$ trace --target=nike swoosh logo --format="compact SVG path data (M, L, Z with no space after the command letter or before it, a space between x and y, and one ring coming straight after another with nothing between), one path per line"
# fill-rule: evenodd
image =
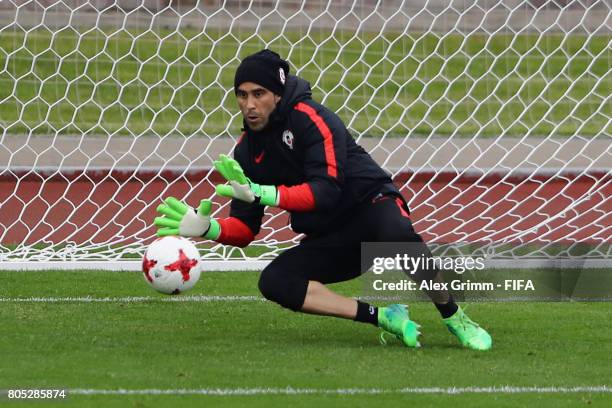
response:
M255 162L256 164L260 164L263 159L264 155L264 151L262 151L259 156L256 156L255 158Z

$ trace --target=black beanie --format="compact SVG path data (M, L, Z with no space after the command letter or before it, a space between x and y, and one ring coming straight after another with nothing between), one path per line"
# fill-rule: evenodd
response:
M234 83L234 89L236 93L239 86L245 82L253 82L269 90L277 95L282 95L284 91L286 79L289 72L289 64L276 53L268 49L264 49L243 59L236 71Z

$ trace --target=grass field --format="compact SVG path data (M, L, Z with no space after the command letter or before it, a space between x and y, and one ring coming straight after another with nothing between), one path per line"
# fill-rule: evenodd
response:
M497 407L524 406L554 407L611 406L611 392L551 392L483 393L446 394L397 392L403 388L410 390L426 387L583 387L612 385L612 369L610 365L612 329L608 320L612 309L610 303L476 303L468 306L469 315L491 331L495 347L489 352L462 350L441 323L433 307L425 302L411 305L413 318L424 326L424 348L410 351L396 342L380 346L374 327L336 319L296 314L257 298L256 272L206 272L194 290L186 295L223 296L214 300L208 298L166 297L152 292L138 273L52 271L48 272L0 272L0 320L4 329L0 340L0 389L47 388L88 389L98 393L93 395L70 394L66 401L29 402L33 406L102 406L106 407L197 406L371 406L389 405ZM98 395L103 390L220 390L227 393L250 390L254 395L150 395ZM334 286L341 293L358 296L362 285L358 280ZM338 394L338 389L353 389L355 393L377 388L380 395ZM28 406L28 402L10 401L0 395L2 406ZM298 390L296 395L277 394L287 387ZM307 388L312 394L300 395Z
M238 134L241 124L232 92L234 70L240 58L268 45L290 59L295 71L312 83L315 97L339 113L353 132L361 134L399 136L413 135L500 136L564 136L576 134L594 136L610 131L611 106L605 102L612 91L610 36L560 35L438 35L421 33L376 35L368 34L309 32L260 33L180 31L140 32L121 30L109 33L94 29L78 33L68 28L55 33L44 29L25 32L15 29L0 30L0 128L9 133L138 135L150 133L184 135Z

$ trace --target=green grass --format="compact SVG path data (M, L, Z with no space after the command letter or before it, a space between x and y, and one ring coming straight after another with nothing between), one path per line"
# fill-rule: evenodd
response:
M153 300L144 302L70 303L1 302L0 313L3 331L0 341L0 388L189 389L214 388L371 388L501 386L571 386L612 385L612 373L608 360L612 350L612 328L607 324L611 309L610 303L477 303L469 306L469 315L490 330L494 339L493 351L482 353L461 349L443 327L433 307L425 302L411 305L413 318L424 326L424 348L410 351L395 341L387 346L379 345L374 327L343 320L298 314L284 310L269 302L249 301L227 302L161 302L162 296L151 291L138 273L48 271L44 272L0 272L0 298L91 296L95 297L154 296ZM455 395L424 395L336 396L331 395L214 397L210 396L69 396L68 400L48 405L65 406L145 407L154 406L308 406L314 404L355 407L388 404L483 406L605 406L612 402L611 394L583 393L579 394ZM250 272L204 273L193 294L218 295L257 295L257 274ZM356 280L335 286L336 291L348 295L359 295L362 282ZM13 406L26 406L21 402L13 402Z
M237 134L242 124L232 92L234 70L240 58L268 45L292 61L292 70L312 82L315 97L339 113L354 133L397 136L440 134L466 136L573 135L595 136L610 131L611 106L604 101L612 91L610 36L556 35L446 35L441 38L433 34L411 33L407 35L336 32L286 32L282 34L263 32L254 37L252 33L184 30L180 32L139 32L123 30L106 33L95 28L78 34L69 28L53 33L46 30L22 31L14 28L0 31L0 127L9 133L60 134L114 134L135 136L148 133L216 136L220 134Z

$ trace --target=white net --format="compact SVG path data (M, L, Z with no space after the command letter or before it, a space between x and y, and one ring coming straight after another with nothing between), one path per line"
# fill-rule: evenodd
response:
M290 60L292 71L312 83L314 97L338 113L355 137L393 177L409 200L416 229L430 242L485 242L514 245L509 255L517 257L560 243L585 255L608 258L611 226L611 115L611 7L609 1L359 1L323 2L111 0L83 1L74 0L0 1L0 251L2 261L78 261L138 258L153 237L152 221L161 198L172 195L194 204L213 195L214 184L221 182L210 166L219 153L230 154L243 123L232 91L233 72L242 57L268 46ZM201 243L210 259L266 259L299 239L288 229L286 213L270 211L254 246L242 251ZM228 202L215 197L217 216L228 214Z

